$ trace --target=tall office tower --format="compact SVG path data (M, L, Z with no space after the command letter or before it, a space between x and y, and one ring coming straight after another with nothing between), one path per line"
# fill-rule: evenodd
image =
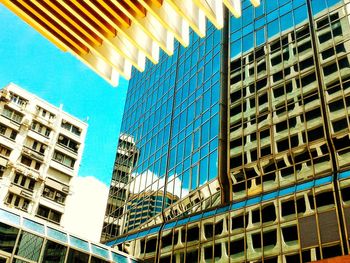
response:
M220 79L220 59L222 47L221 40L222 33L208 23L207 38L201 39L191 32L191 45L186 49L176 43L174 55L169 57L165 54L161 55L159 63L154 66L149 63L146 67L144 74L137 74L130 81L121 129L124 134L128 134L133 137L139 153L138 160L131 172L127 189L123 213L113 220L124 222L118 234L127 233L140 226L141 219L133 210L149 206L149 201L153 196L157 196L157 202L161 203L162 211L167 219L189 214L209 208L221 202L218 175L219 119ZM163 221L159 213L142 225L151 225ZM112 198L119 195L120 190L115 192L110 192ZM109 220L113 219L114 212L109 210ZM108 225L102 231L107 234L108 229Z
M0 107L0 206L6 206L60 225L64 225L65 200L71 193L70 189L71 179L77 175L82 155L87 124L81 121L58 108L17 86L11 83L1 90Z
M185 49L177 45L173 57L162 56L159 65L147 65L145 73L135 73L130 82L121 131L132 135L139 150L139 158L132 172L127 188L123 214L117 217L129 221L122 226L118 237L106 243L148 262L304 262L348 254L350 227L350 155L350 127L349 123L350 91L350 2L346 0L264 0L259 7L253 8L249 1L242 1L242 18L232 18L225 10L225 23L223 31L218 31L208 24L208 36L201 40L192 34L190 47ZM153 190L163 193L162 212L139 224L132 220L130 204L138 208L147 203L144 197ZM167 192L178 197L171 202L164 201Z

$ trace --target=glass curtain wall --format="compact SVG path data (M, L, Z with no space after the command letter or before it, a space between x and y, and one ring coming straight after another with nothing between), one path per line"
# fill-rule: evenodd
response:
M190 32L190 45L186 49L175 42L175 50L173 55L161 54L159 63L155 65L148 64L144 73L134 72L129 84L121 131L125 135L133 138L134 145L139 155L129 174L128 184L110 191L110 200L114 196L121 196L120 191L126 192L124 204L118 213L112 205L106 212L106 218L102 238L114 237L110 227L114 222L118 222L119 234L127 233L142 224L146 226L163 222L161 211L167 220L181 215L185 215L208 208L215 204L220 204L220 191L218 191L218 151L220 83L221 43L221 33L208 22L207 27L207 38L201 39L194 32ZM126 157L123 161L127 164L130 160Z
M191 199L178 210L188 212L171 215L179 201L163 210L166 222L152 221L156 224L144 224L145 228L124 234L108 244L125 250L136 257L153 262L305 262L349 254L349 213L350 123L349 113L350 101L349 85L350 65L349 60L350 2L346 0L262 0L260 7L253 8L249 1L242 1L242 18L229 17L229 28L229 81L229 170L227 174L232 182L230 186L232 195L229 204L214 201L215 191L210 195L211 204L202 201L201 209L195 210ZM173 162L171 153L167 170L177 166L177 159ZM190 164L189 190L191 186L194 165ZM169 144L169 150L178 148L180 144L176 141L177 145ZM197 179L197 188L201 188L201 180ZM199 195L197 200L203 200L203 195ZM170 142L175 136L170 133ZM224 83L220 89L226 88Z

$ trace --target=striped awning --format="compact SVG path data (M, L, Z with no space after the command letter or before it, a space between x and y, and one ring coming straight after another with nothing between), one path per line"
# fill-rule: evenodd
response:
M184 46L189 45L189 28L193 29L200 37L204 37L206 30L206 17L219 29L223 27L223 8L224 4L236 18L241 15L241 0L1 0L2 3L61 49L72 53L114 86L118 84L119 74L128 80L131 76L132 65L140 71L144 71L146 58L154 63L158 62L160 49L164 50L168 55L172 55L174 48L174 38ZM249 0L256 7L260 4L260 0Z

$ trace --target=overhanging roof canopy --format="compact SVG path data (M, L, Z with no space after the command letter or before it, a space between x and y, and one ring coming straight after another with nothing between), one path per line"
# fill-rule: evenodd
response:
M173 55L174 43L174 37L184 46L189 45L189 28L191 27L200 37L204 37L206 32L205 23L206 17L219 29L223 27L223 4L238 18L241 14L241 0L0 0L3 4L41 33L57 46L64 51L69 51L95 71L114 86L118 84L119 74L127 79L131 78L131 71L132 65L140 71L144 71L146 58L154 63L158 63L160 47L169 55ZM250 0L255 7L260 4L260 0Z

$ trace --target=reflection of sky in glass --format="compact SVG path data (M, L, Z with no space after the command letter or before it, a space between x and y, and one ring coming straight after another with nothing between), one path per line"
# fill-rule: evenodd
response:
M34 221L24 218L23 219L23 226L40 234L44 234L45 232L44 227L45 226Z
M70 236L70 245L71 245L84 250L88 252L89 252L89 244L85 241L81 239L77 238L73 236Z
M95 253L95 254L105 258L105 259L109 259L109 251L96 245L92 244L91 243L91 248L93 253Z
M175 189L184 188L176 193L185 192L194 189L217 176L215 156L217 156L217 140L212 141L218 134L219 126L218 105L220 90L219 76L220 62L220 31L216 31L210 24L207 38L203 40L192 34L190 47L177 49L172 57L161 56L161 61L157 66L148 65L149 72L143 73L150 76L146 83L136 74L130 82L129 92L122 127L123 132L132 136L136 139L136 146L139 150L140 154L137 165L131 177L136 179L130 186L130 193L136 193L148 189L157 190L164 186L165 181L164 176L168 167L168 181L172 184L167 187L174 194ZM170 147L168 164L167 159L169 147ZM164 76L164 72L170 73ZM152 86L152 92L148 88Z
M266 37L269 39L298 24L306 20L307 18L307 9L305 0L285 1L261 1L261 5L255 9L250 5L243 5L242 10L242 16L238 19L231 17L230 25L231 41L230 50L232 58L242 53L244 53L250 50L255 46L256 47L265 43Z
M269 39L305 21L308 17L306 1L304 0L297 0L291 1L281 0L277 1L263 0L258 8L254 8L248 4L250 1L245 1L242 6L242 16L238 19L231 16L230 27L231 40L230 53L232 58L242 53L244 53L250 50L255 46L256 47L265 43L266 37ZM328 7L330 7L337 3L342 2L339 0L313 0L311 1L313 16Z
M135 146L139 154L137 163L131 172L131 181L128 186L130 197L138 201L132 201L132 206L142 207L142 201L146 207L148 201L143 201L134 194L146 193L153 196L157 196L165 194L171 196L163 201L165 207L189 194L189 192L216 178L218 173L218 150L220 81L221 32L208 23L207 38L201 39L191 31L189 47L184 48L175 43L175 50L172 56L161 54L159 63L155 65L148 64L144 73L134 72L133 77L130 81L121 131L135 138ZM128 207L132 209L129 202Z
M12 223L13 224L19 225L20 223L20 218L19 216L12 213L4 210L2 209L0 209L0 215L1 221L7 221Z
M50 237L65 243L67 243L67 234L66 234L62 232L49 227L47 227L47 235Z
M141 74L136 71L130 82L122 125L122 132L135 138L135 144L139 154L138 160L132 172L133 181L129 185L130 198L137 198L134 194L151 193L157 196L165 190L171 195L182 198L192 191L216 178L218 173L218 142L219 120L220 70L221 33L208 24L207 36L203 40L191 33L189 48L184 49L175 42L175 51L173 57L161 54L159 63L155 65L148 64L145 71ZM259 7L253 8L249 1L244 1L242 7L242 15L240 19L231 18L230 25L230 56L233 58L265 44L267 40L273 38L294 27L308 19L306 0L285 1L287 0L273 1L264 0ZM333 0L312 1L314 12L318 12L325 7L318 7L316 3L326 7L338 2ZM142 206L142 200L138 198L137 206Z

